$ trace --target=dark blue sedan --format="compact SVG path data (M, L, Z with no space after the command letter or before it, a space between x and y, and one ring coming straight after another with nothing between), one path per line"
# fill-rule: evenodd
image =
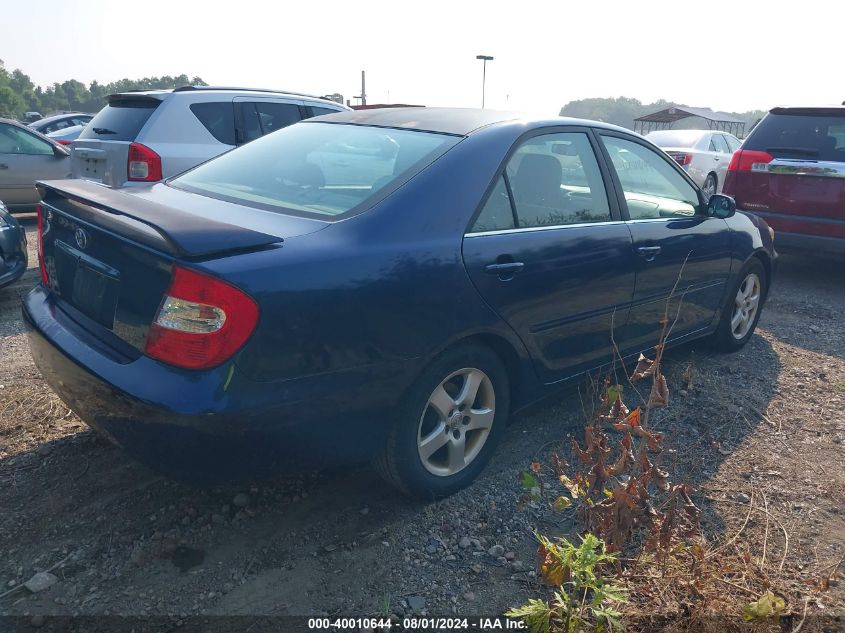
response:
M488 462L511 414L542 398L564 382L608 363L612 357L611 329L624 357L651 350L659 338L664 307L683 268L674 296L672 343L710 336L724 350L740 349L752 335L772 279L774 235L763 221L737 212L730 197L714 196L709 202L676 163L646 140L624 129L593 122L559 118L539 120L488 111L415 108L350 112L307 120L245 145L164 183L144 189L116 190L83 181L44 182L40 240L42 283L26 296L23 309L35 361L50 385L81 418L141 460L168 473L222 479L271 473L284 465L371 458L385 478L409 494L443 496L468 484Z

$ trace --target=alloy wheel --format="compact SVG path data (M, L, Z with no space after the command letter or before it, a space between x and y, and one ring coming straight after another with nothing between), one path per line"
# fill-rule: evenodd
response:
M756 273L749 273L740 285L737 291L734 309L730 324L733 337L737 340L743 339L748 333L754 323L759 306L762 285L760 279Z
M449 375L434 389L421 416L418 428L417 445L419 456L425 469L436 476L448 477L462 470L478 456L490 435L495 416L495 393L492 382L484 372L476 368L463 368Z

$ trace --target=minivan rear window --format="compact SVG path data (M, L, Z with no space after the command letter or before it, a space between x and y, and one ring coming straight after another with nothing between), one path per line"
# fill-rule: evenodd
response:
M81 133L79 139L93 139L117 141L134 141L141 129L161 102L155 99L120 99L110 101L108 105L99 111Z
M841 116L831 115L813 115L804 110L801 114L771 113L762 119L743 144L743 149L766 152L777 158L787 158L845 162L845 109Z
M339 216L362 210L379 191L414 175L460 141L462 137L426 132L354 125L304 122L283 128L224 154L168 182L172 186L222 200L277 212L316 217Z

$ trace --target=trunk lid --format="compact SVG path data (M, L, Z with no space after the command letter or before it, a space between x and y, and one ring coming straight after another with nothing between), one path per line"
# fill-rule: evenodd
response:
M79 324L110 347L129 357L140 355L145 346L148 332L170 283L172 266L176 262L196 262L279 246L285 237L320 230L326 223L274 214L270 219L249 209L176 190L162 184L139 189L115 190L83 180L39 182L42 189L43 255L51 293L58 305ZM184 211L193 204L203 206L196 214ZM236 223L224 222L235 217Z
M776 108L761 121L734 156L723 191L735 197L739 208L759 214L777 231L845 238L845 108Z

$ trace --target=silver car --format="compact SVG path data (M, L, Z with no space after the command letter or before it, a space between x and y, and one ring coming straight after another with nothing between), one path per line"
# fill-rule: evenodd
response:
M84 126L93 119L94 115L85 113L76 112L60 114L43 118L28 124L29 127L45 135L75 126Z
M70 177L69 149L16 121L0 118L0 199L11 212L32 211L39 200L39 195L35 186L36 180L50 180Z
M721 192L732 155L741 146L741 141L729 133L718 131L686 129L671 129L651 132L645 137L670 155L690 176L702 189L706 196Z
M115 94L108 97L108 103L85 128L72 145L72 172L74 177L97 181L112 187L122 187L154 182L178 174L244 143L307 118L350 109L340 103L306 95L265 90L187 86L173 90L155 90Z

